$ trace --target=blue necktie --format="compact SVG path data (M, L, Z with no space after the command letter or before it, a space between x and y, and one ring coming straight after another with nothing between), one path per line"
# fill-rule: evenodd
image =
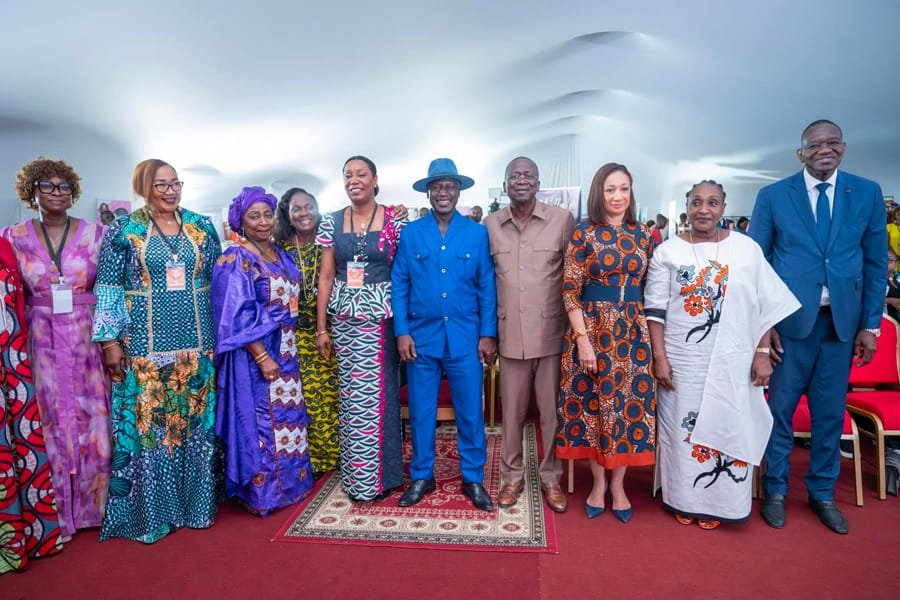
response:
M830 232L831 218L828 198L826 192L831 183L823 182L816 185L816 187L819 191L816 208L816 226L819 238L824 249L827 245L828 238Z

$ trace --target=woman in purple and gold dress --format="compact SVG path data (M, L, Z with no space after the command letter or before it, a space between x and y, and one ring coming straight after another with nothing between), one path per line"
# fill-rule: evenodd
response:
M312 472L307 444L308 417L301 387L295 342L300 284L300 275L291 256L270 241L275 223L276 198L260 187L246 187L230 204L228 219L231 229L240 235L240 241L226 250L214 266L211 290L212 307L217 336L216 352L217 384L219 403L216 424L217 433L226 445L225 476L227 497L235 497L252 512L261 516L306 498L312 487Z

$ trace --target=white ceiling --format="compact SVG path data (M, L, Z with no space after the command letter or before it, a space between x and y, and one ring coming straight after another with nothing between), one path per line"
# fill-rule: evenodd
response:
M653 213L682 198L690 182L709 177L724 180L733 214L749 213L757 187L800 169L794 153L802 127L816 118L830 118L842 125L848 146L844 167L881 182L887 194L900 192L900 3L889 0L610 2L603 0L493 2L489 0L296 3L272 0L239 3L205 0L0 2L0 197L5 203L0 219L14 220L12 183L17 168L39 154L58 156L72 163L83 177L83 213L99 198L130 198L130 172L139 159L155 156L173 163L186 183L184 204L210 212L226 204L245 185L262 185L278 193L295 184L317 193L326 209L346 202L340 183L342 162L352 154L366 154L378 163L383 202L422 206L425 197L410 190L434 156L450 156L477 185L462 196L461 204L486 204L488 188L499 186L506 162L521 153L537 159L544 186L588 185L595 170L606 161L624 162L633 170L638 203Z

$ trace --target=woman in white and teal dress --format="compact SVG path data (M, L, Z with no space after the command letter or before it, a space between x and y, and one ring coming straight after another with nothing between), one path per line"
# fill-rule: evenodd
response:
M337 356L339 379L339 430L341 483L352 501L381 500L405 481L403 477L398 375L399 361L393 329L391 302L391 266L405 218L397 217L391 207L378 204L375 200L378 189L376 167L370 159L356 155L344 164L344 184L351 206L324 216L315 241L323 249L317 301L317 349L325 359L333 353ZM327 325L329 315L331 319L331 331Z
M132 180L134 192L145 199L146 206L115 220L106 232L101 249L95 291L98 298L92 339L101 343L104 364L113 383L111 405L113 452L108 504L99 539L121 537L152 544L179 527L206 528L213 524L217 501L222 497L221 454L214 431L216 408L215 377L212 356L215 343L209 292L212 270L222 248L210 219L179 207L182 186L173 167L163 161L151 158L136 166Z
M751 238L716 227L725 210L725 192L719 183L703 180L687 193L687 210L691 228L659 246L650 261L644 301L651 339L655 374L659 384L657 431L659 472L665 506L674 513L679 523L713 529L723 522L744 522L750 516L752 468L760 462L773 422L761 390L772 372L769 355L770 328L801 306L779 278Z

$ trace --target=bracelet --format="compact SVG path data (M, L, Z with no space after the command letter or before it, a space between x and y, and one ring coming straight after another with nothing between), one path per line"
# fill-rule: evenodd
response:
M770 354L770 348L768 347L757 347L755 350L756 353L766 354Z
M323 330L321 331L316 331L316 335L317 337L324 334L326 335L330 335L328 331L327 330Z
M269 353L268 355L267 351L263 351L258 355L254 356L254 360L257 365L261 364L266 360L270 358Z
M119 345L119 341L107 341L105 342L101 342L101 348L105 350L106 349L115 346Z

